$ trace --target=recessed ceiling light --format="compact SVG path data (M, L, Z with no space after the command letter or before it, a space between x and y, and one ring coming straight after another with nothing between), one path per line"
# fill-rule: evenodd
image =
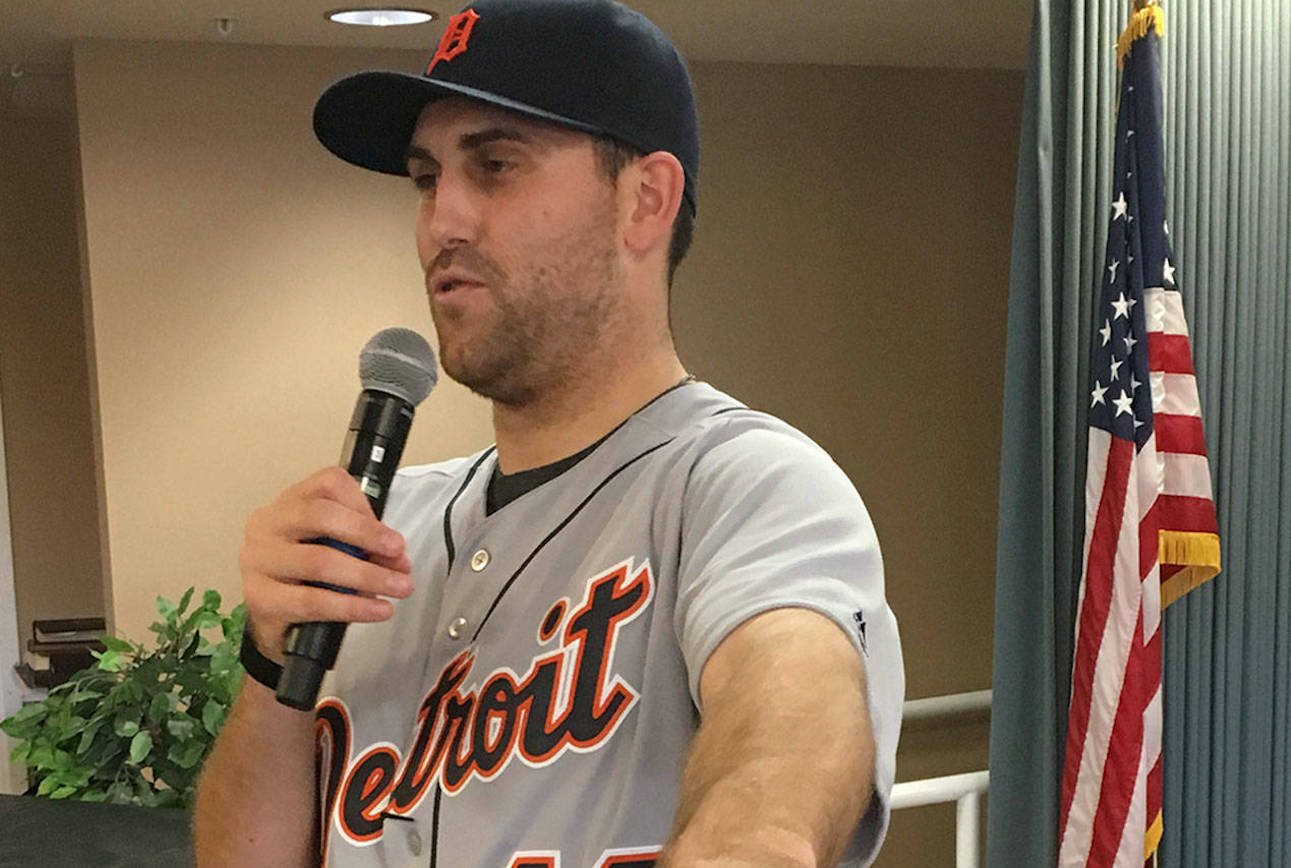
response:
M419 24L434 20L438 16L434 11L405 8L372 8L354 9L350 8L330 11L324 14L329 20L343 24L381 27Z

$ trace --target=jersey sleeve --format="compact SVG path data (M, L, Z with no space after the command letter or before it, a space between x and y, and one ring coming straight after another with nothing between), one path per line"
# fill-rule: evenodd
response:
M794 607L814 610L833 620L851 641L866 670L868 707L875 740L875 784L870 806L849 849L846 865L868 864L875 856L886 832L904 690L904 673L896 621L885 600L883 569L877 537L866 509L848 477L819 446L792 428L762 427L736 422L696 461L686 487L682 516L682 538L675 626L687 667L691 697L700 708L699 679L705 662L723 639L745 620L771 609Z

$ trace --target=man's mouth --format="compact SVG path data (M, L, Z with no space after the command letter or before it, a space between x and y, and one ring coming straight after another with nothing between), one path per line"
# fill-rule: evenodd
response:
M434 286L434 295L439 296L448 295L466 288L477 287L483 285L478 282L465 277L451 277L436 280Z

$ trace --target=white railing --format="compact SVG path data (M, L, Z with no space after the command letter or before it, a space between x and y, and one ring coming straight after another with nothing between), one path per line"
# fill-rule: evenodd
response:
M954 801L956 805L956 868L976 868L979 864L980 830L980 798L988 789L990 772L984 770L973 772L894 784L891 797L892 810L938 804Z
M907 723L962 714L990 711L993 692L989 689L974 691L905 701L903 708L903 723Z
M956 802L956 868L979 868L981 798L989 789L989 771L983 770L894 784L891 796L891 810ZM906 701L903 707L903 723L990 710L992 692L989 689Z

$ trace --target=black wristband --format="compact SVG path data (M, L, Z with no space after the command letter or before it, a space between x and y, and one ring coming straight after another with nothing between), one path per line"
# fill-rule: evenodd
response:
M254 642L251 635L249 624L245 624L240 650L240 660L245 670L253 679L271 690L276 690L282 675L283 670L281 666L263 655Z

